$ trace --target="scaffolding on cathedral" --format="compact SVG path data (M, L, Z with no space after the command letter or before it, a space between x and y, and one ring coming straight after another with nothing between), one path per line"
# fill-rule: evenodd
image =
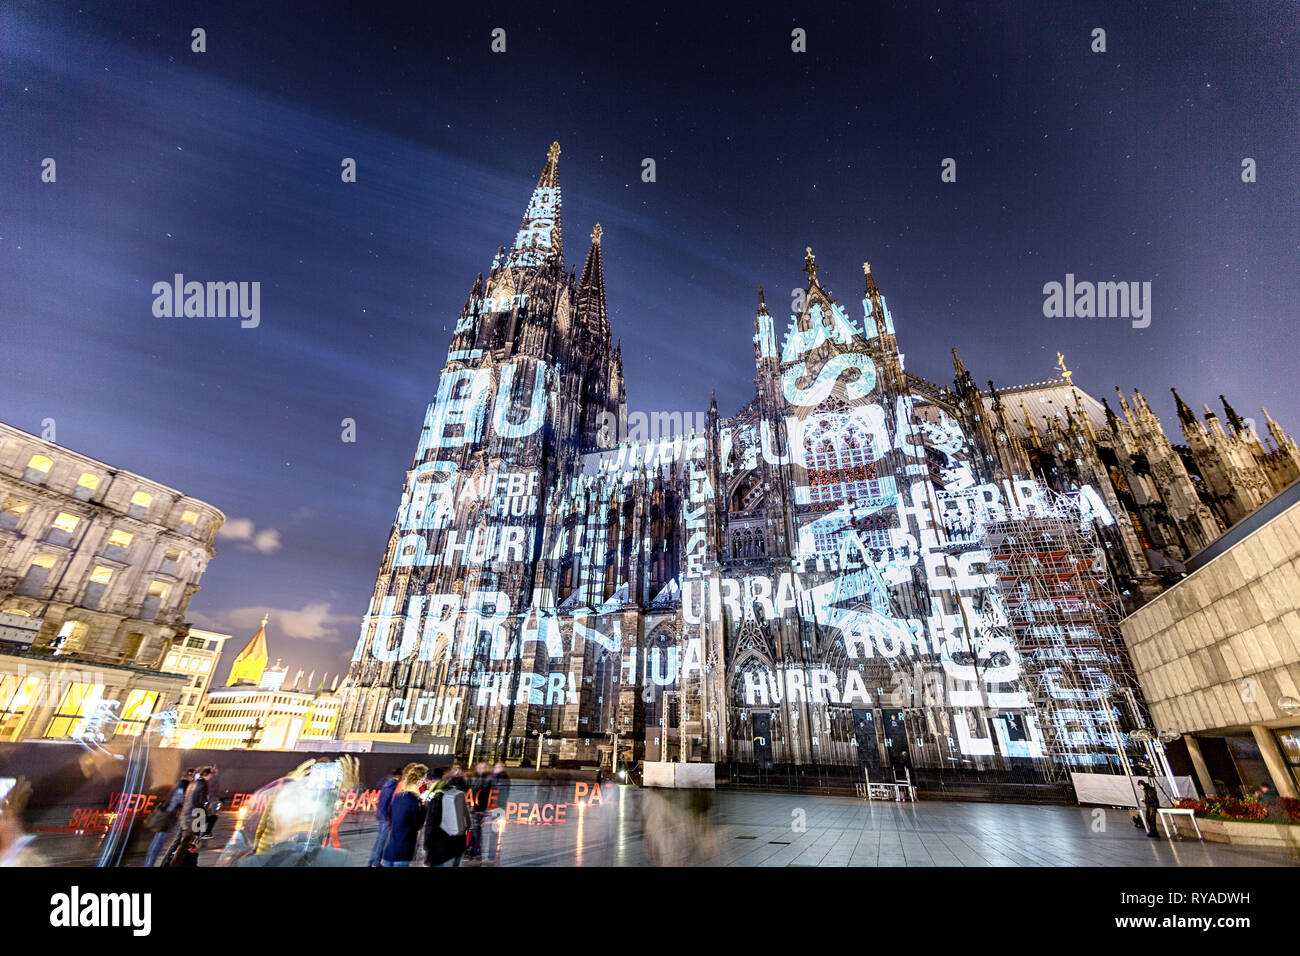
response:
M1120 633L1121 598L1109 575L1103 543L1091 521L1081 515L1076 496L1043 490L1044 500L1055 500L1055 506L1031 515L986 524L986 542L991 554L989 569L996 576L1007 623L1023 662L1025 686L1037 710L1055 773L1062 779L1069 770L1122 771L1120 753L1132 729L1145 725L1136 678Z

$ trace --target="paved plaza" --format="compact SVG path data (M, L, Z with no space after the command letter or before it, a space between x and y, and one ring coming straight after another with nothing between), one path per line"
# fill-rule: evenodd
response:
M485 864L508 866L644 866L656 863L725 866L1139 866L1295 866L1300 860L1291 850L1203 843L1188 839L1151 839L1131 824L1131 811L1068 807L922 801L916 804L869 802L850 797L720 791L707 794L708 807L700 806L698 793L653 791L607 785L599 805L576 805L571 789L520 781L510 791L513 822L496 828ZM94 835L43 831L37 837L36 848L51 865L93 865L103 838ZM375 821L353 815L340 828L341 844L357 866L364 866L375 834ZM200 866L216 866L234 830L235 814L222 814L214 837L201 856ZM137 841L124 857L127 866L141 866L144 846ZM547 824L526 822L545 818L560 821ZM47 813L44 823L52 823L58 814Z

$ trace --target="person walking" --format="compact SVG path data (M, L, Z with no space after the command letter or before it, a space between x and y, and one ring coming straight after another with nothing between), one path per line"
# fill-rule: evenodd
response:
M170 867L184 867L197 866L200 841L209 828L208 816L211 809L210 794L212 779L217 772L213 766L206 766L200 769L186 791L179 824L177 837L163 865Z
M507 804L510 785L510 779L507 773L505 763L497 762L494 767L490 780L489 801L488 810L503 810Z
M378 824L376 839L371 852L369 862L369 867L379 867L383 851L391 830L391 804L402 776L403 768L398 767L391 770L388 777L381 786L376 808L375 817Z
M486 813L482 824L486 835L482 855L484 860L499 862L501 835L510 786L510 780L503 762L497 762L488 781L486 801Z
M186 791L196 772L194 768L187 768L181 775L179 780L170 793L167 800L159 804L152 812L145 822L145 827L155 833L149 845L144 866L153 867L157 864L160 854L173 838L176 825L185 801Z
M424 764L410 764L404 769L400 787L393 797L390 806L390 830L386 845L381 854L381 867L409 867L415 855L417 840L425 814L425 809L419 797L419 788L429 770Z
M466 856L471 859L478 859L481 852L483 823L487 808L491 783L489 767L486 763L479 763L467 794L467 803L470 814L470 835Z
M442 786L434 790L429 805L424 831L425 860L427 866L459 866L467 847L467 830L470 824L465 791L461 789L461 780L455 777L448 777ZM439 768L433 771L435 780L443 775Z

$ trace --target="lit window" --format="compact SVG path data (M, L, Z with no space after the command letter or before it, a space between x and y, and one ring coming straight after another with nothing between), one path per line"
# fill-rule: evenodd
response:
M163 573L176 574L182 555L181 549L169 548L165 552L164 559L159 568Z
M140 735L156 704L158 692L137 689L130 692L118 716L117 734L127 736L136 736Z
M12 741L17 739L32 703L38 696L37 691L43 679L38 676L30 676L20 679L19 675L11 674L0 674L0 741Z
M99 486L101 480L98 476L91 473L83 473L80 477L77 485L74 491L74 496L81 500L88 500Z
M111 580L113 573L113 569L102 566L96 566L95 570L90 575L89 580L93 583L107 585Z
M58 654L67 654L76 652L81 649L89 626L81 622L65 621L62 625L53 644L54 651Z
M183 525L189 525L193 526L197 524L198 518L197 513L191 510L185 510L182 515L181 521Z
M80 729L83 724L83 719L97 709L103 690L103 684L75 683L68 686L54 716L43 735L48 738L66 737Z
M51 569L54 565L56 560L55 556L50 554L38 554L32 561L32 566L41 568L47 570Z
M142 491L136 491L132 496L130 500L130 506L127 511L129 515L136 518L145 518L152 501L152 496Z
M68 533L74 532L80 521L80 517L60 512L53 523L53 528Z
M13 496L9 496L5 499L3 507L0 511L0 528L12 530L17 528L21 518L30 507L30 503Z
M109 544L124 550L129 546L133 539L133 534L117 529L110 534L109 540Z
M27 465L28 472L37 472L43 475L48 475L53 463L49 457L39 454L32 456Z

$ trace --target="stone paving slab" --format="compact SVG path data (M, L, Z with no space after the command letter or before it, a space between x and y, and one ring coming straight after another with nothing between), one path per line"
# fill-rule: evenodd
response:
M1295 866L1300 860L1293 850L1152 839L1131 825L1130 811L1108 810L1099 824L1091 808L943 802L873 803L854 798L792 794L715 792L710 810L701 817L690 815L684 794L609 787L604 803L567 814L565 824L550 826L508 825L501 830L499 849L490 864L512 866L646 866L654 862L714 866L896 866L901 867L1058 866ZM51 865L92 865L99 850L100 837L40 832L35 846ZM356 865L364 867L375 832L373 819L350 819L341 832L342 844ZM220 847L229 839L233 818L223 814L214 840L201 856L201 865L215 865ZM663 800L672 812L651 814L661 831L646 833L642 810ZM511 797L544 801L546 792L529 793L529 783L520 781ZM144 851L137 847L126 855L126 865L140 865Z

